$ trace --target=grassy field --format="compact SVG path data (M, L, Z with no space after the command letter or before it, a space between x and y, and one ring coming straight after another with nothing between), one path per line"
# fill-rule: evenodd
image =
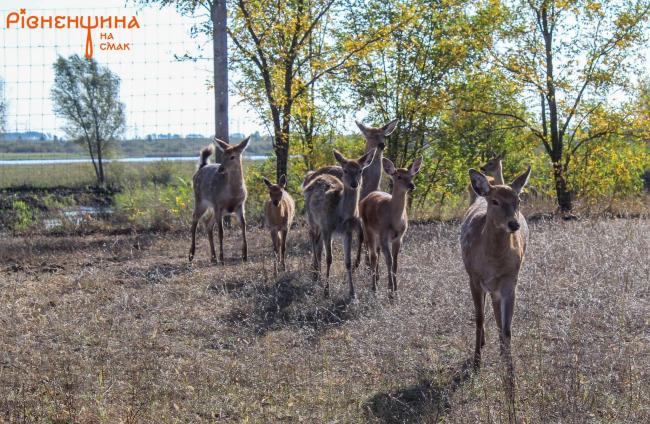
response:
M508 406L494 320L489 312L483 370L475 374L468 366L474 339L472 304L457 242L457 224L419 224L409 228L401 261L399 301L388 301L384 271L378 295L371 295L364 272L356 272L359 303L347 303L341 252L337 241L331 300L304 273L310 257L304 227L290 234L289 273L273 277L269 237L260 229L251 229L249 263L240 264L236 229L226 230L226 266L209 265L206 239L202 234L194 266L187 266L188 233L54 237L0 238L0 420L57 422L506 422ZM532 222L529 254L521 275L513 329L513 355L516 373L516 413L519 422L650 422L650 261L650 221L642 219Z

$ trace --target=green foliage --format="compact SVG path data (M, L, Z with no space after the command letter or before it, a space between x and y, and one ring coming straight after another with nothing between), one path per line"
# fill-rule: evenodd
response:
M55 115L66 119L65 132L69 138L87 146L96 173L98 185L105 185L105 179L102 159L107 156L115 138L123 131L125 125L124 104L119 101L119 93L120 79L106 67L99 66L95 59L84 59L75 54L66 59L60 56L54 64L55 78L52 94Z
M21 200L16 200L12 202L12 208L13 218L11 221L11 227L13 231L20 232L25 232L35 225L36 225L39 219L39 214L38 210L32 208L25 202Z

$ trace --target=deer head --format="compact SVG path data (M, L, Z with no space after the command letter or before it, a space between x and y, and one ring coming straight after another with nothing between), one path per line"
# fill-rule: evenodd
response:
M516 178L511 184L502 186L495 186L490 183L485 175L478 171L470 168L469 173L472 187L478 196L486 197L487 205L487 218L490 223L503 230L510 233L515 232L520 229L520 224L518 220L520 200L519 195L527 182L532 168L528 165L528 169Z
M376 149L383 150L386 145L386 138L392 134L396 128L399 121L396 119L379 128L367 126L360 122L356 121L355 122L359 129L360 129L366 140L366 151L376 148Z
M248 145L250 140L250 135L237 145L231 145L215 137L214 140L215 145L222 153L223 160L218 170L219 173L226 173L230 170L237 170L241 169L241 157Z
M347 159L338 151L334 150L334 156L341 166L343 170L343 182L346 186L356 190L360 186L362 178L362 171L371 164L377 149L372 149L356 160L351 159Z
M387 158L383 158L382 162L384 170L391 178L393 182L393 187L399 188L405 191L412 191L416 188L412 181L419 170L424 157L419 156L408 169L404 168L396 168L392 161Z
M269 192L269 196L274 206L278 207L283 196L283 192L286 188L287 182L284 173L279 179L278 184L271 183L267 178L263 177L264 182L268 188Z

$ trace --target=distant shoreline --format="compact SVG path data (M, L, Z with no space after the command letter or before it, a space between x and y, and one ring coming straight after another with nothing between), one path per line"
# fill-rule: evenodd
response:
M4 160L0 160L0 166L36 165L53 165L68 164L91 163L91 159L85 158L71 158L69 159L26 159ZM103 159L105 163L119 162L117 163L145 163L165 161L177 162L182 161L198 161L198 156L171 156L169 157L161 156L155 157L133 157L121 158ZM271 156L265 155L251 155L249 156L244 156L244 160L255 161L266 160Z

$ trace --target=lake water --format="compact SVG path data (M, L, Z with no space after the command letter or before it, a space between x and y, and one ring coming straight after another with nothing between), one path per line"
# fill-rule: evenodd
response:
M0 160L0 165L51 165L68 164L91 163L90 159L72 158L70 159L28 159L6 160ZM144 163L164 161L191 161L198 162L198 158L196 156L188 157L182 157L136 157L109 159L104 159L105 163L117 162L120 163ZM258 161L267 159L270 156L264 155L251 155L249 156L244 156L244 160Z

